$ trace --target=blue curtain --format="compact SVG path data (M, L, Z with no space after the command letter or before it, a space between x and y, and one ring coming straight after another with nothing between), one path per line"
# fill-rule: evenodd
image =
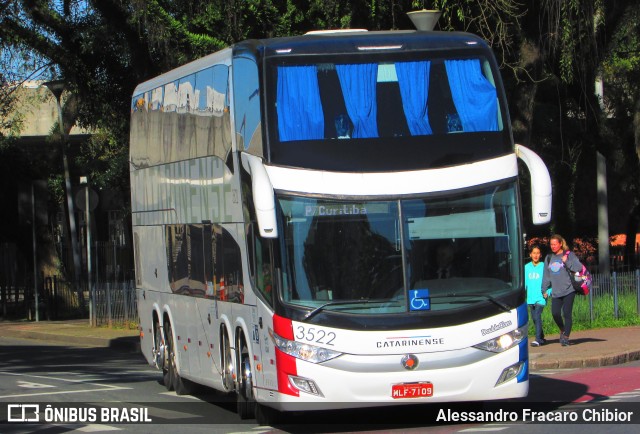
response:
M395 68L407 123L412 136L433 134L429 123L428 116L428 103L427 105L429 84L430 61L422 61L420 62L399 62L395 64Z
M293 66L285 67L279 66L278 70L277 93L277 105L278 125L280 141L323 139L324 135L324 116L321 103L317 75L317 70L315 66Z
M346 108L351 121L354 127L353 132L353 138L373 138L378 137L377 120L376 86L377 80L377 64L349 64L347 65L336 65L336 69L345 101Z
M454 103L460 117L464 132L487 131L498 131L498 125L497 96L495 87L488 81L481 71L479 59L453 60L445 61L445 66Z

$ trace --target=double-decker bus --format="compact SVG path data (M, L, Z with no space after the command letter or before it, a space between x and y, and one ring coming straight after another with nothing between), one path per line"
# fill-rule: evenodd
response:
M239 416L263 421L284 411L513 398L528 393L527 314L523 284L523 247L518 158L523 160L531 175L532 223L543 224L550 219L551 185L547 168L533 151L514 144L503 86L493 54L484 41L468 33L409 31L348 31L241 42L138 85L132 97L130 166L137 295L143 352L149 363L161 369L166 387L184 395L195 383L236 395Z

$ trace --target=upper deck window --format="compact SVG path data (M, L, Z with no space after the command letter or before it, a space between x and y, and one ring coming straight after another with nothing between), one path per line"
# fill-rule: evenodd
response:
M500 101L502 91L496 88L496 81L489 60L480 55L449 57L412 53L401 56L386 53L382 55L318 56L281 56L270 59L267 70L267 116L271 118L268 131L271 163L329 170L373 171L423 168L457 164L505 154L510 146L509 134L504 127L506 120ZM390 156L385 164L367 167L365 154L374 154L380 158L391 147L421 153L427 148L431 157L405 165L406 157ZM341 159L344 164L340 168L328 160ZM459 154L449 159L445 154L453 151ZM439 162L428 162L429 158L440 158ZM313 161L303 154L314 154Z
M494 131L500 130L497 93L494 85L483 73L480 59L456 59L432 62L428 60L390 63L375 63L288 65L277 66L277 90L275 103L278 120L278 136L280 141L329 139L336 138L368 138L429 135L434 133L431 123L436 124L435 133ZM398 116L389 116L389 112L395 112Z

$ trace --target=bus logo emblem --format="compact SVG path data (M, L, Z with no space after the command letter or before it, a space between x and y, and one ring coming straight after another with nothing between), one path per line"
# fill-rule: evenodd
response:
M408 370L412 370L416 369L419 363L418 359L415 355L411 354L407 354L402 358L401 363L404 368Z

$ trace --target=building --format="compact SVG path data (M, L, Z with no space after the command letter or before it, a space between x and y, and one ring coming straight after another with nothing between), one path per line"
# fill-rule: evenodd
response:
M4 211L0 215L0 297L2 301L0 315L7 313L6 299L14 302L25 299L24 291L28 292L37 287L44 288L46 280L54 276L58 279L65 279L66 270L72 269L64 264L73 264L62 204L59 199L65 193L48 181L54 176L63 177L62 153L59 141L52 139L51 132L57 125L58 116L56 100L50 91L40 82L28 82L16 89L16 100L11 117L20 122L20 133L10 144L0 145L0 202ZM94 190L90 196L93 246L97 254L107 244L117 246L118 250L129 249L129 229L124 212L128 199L123 193L108 190ZM80 247L82 268L86 268L86 231L84 205L84 187L80 185L80 177L87 174L72 163L82 146L91 136L91 131L73 126L67 136L68 145L67 150ZM110 255L109 261L98 258L93 254L94 272L112 272L120 267L114 263L114 255ZM34 274L34 256L37 264Z

